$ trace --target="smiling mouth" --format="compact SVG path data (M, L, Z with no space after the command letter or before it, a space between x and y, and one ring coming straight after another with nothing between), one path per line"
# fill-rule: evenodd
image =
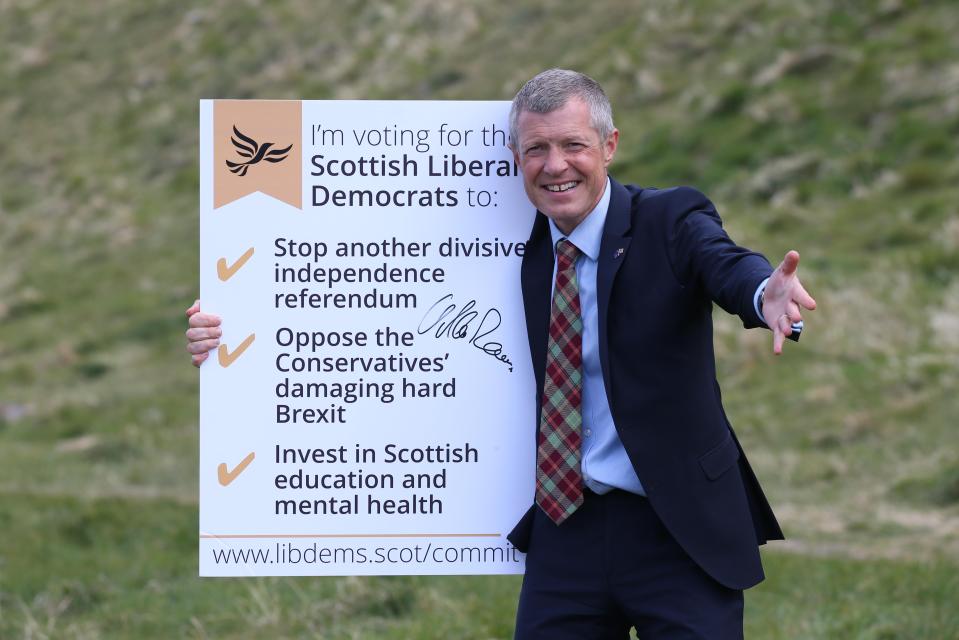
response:
M575 181L570 181L565 183L559 184L544 185L545 189L550 192L557 193L565 192L572 189L576 187L579 183Z

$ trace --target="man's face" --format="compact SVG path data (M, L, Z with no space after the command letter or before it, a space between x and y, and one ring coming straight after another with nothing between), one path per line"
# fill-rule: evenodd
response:
M607 168L615 153L618 141L618 131L614 130L606 140L602 140L592 125L588 107L580 98L572 98L560 109L544 114L523 111L517 119L518 141L513 141L514 158L522 171L527 196L537 209L554 221L559 229L568 234L584 219L602 197L607 175Z

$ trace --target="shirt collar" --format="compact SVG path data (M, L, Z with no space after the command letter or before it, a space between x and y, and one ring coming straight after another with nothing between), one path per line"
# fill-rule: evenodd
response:
M610 181L608 175L603 195L597 204L583 220L573 230L569 235L564 234L555 224L552 220L548 220L554 254L556 244L561 238L566 238L590 259L594 261L598 259L605 222L611 197Z

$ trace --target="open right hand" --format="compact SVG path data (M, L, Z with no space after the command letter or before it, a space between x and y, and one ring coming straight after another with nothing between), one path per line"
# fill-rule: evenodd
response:
M773 350L776 355L781 354L785 337L792 335L792 324L802 320L801 308L814 311L817 302L810 296L801 283L797 274L800 257L797 251L792 250L787 252L783 260L770 277L766 286L762 311L766 323L773 332Z
M186 348L192 355L192 364L198 367L209 357L209 352L219 346L219 339L222 334L220 327L221 321L220 317L213 314L204 313L200 312L200 300L196 300L191 307L186 310L186 314L189 319L189 328L185 333L188 341Z

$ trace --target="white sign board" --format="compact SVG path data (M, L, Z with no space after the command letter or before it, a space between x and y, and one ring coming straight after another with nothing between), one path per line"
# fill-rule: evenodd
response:
M532 502L534 482L534 393L519 281L521 256L534 214L507 146L507 102L251 101L202 101L200 107L200 261L202 309L223 317L221 345L201 367L199 573L204 576L522 573L523 557L504 537Z

